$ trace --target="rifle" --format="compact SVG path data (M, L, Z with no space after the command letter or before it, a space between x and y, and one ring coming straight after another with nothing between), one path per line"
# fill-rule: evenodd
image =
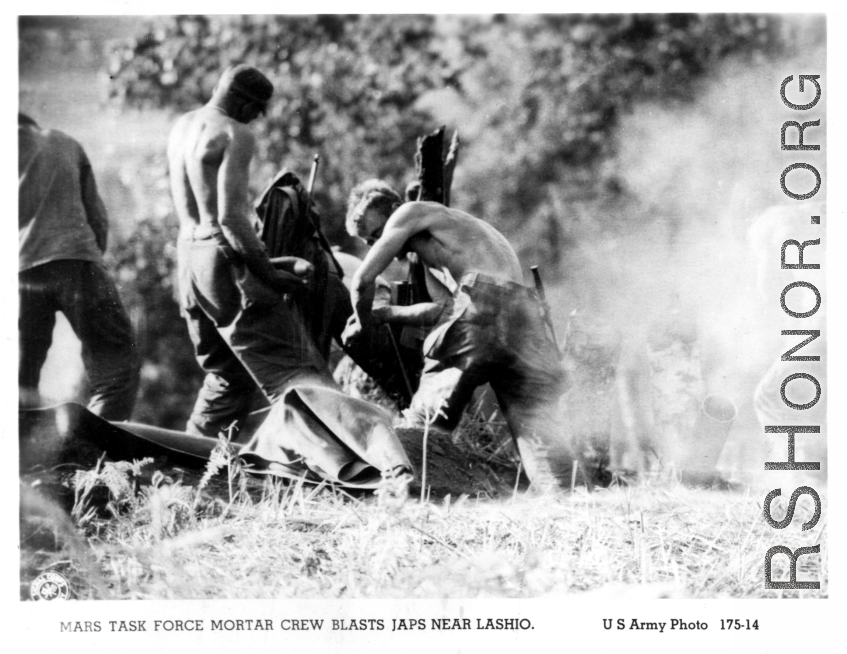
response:
M318 152L314 156L307 188L307 211L311 209L312 201L312 195L317 173L317 169L320 161L320 156Z
M542 317L551 334L554 345L560 358L563 358L563 352L560 347L551 315L551 309L547 300L544 286L539 271L539 267L536 265L531 267L532 274L534 279L534 283L538 294L540 307L542 311Z
M312 200L313 190L316 179L317 171L320 160L320 155L316 153L313 160L307 190L306 214L309 220L312 221ZM315 224L315 228L322 246L329 255L335 267L339 277L343 279L344 273L340 265L332 253L331 247L321 229L319 224Z

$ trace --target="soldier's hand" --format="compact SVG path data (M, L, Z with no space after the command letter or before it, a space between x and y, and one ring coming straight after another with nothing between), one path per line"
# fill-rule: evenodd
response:
M281 292L290 292L305 287L310 283L314 269L311 263L303 259L296 257L279 257L270 259L274 269L275 277L271 285Z
M342 343L345 345L353 344L362 337L362 325L357 316L354 314L349 317L346 326L341 336Z
M287 272L276 270L274 279L270 281L270 285L279 292L283 293L287 293L304 288L308 285L309 280Z
M298 257L290 256L271 258L271 262L276 270L292 274L303 279L309 280L314 275L314 266L306 260Z
M374 306L371 313L372 318L374 323L379 324L390 322L394 316L394 310L392 306Z

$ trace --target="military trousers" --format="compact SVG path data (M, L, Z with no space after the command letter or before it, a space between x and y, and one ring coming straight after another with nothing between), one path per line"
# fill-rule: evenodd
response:
M320 355L306 331L299 309L284 295L255 277L218 229L196 228L192 238L181 238L178 245L180 304L198 362L206 374L187 427L190 433L213 436L247 416L256 387L273 404L293 382L333 383Z
M82 357L91 391L88 407L92 412L108 420L120 421L129 419L133 408L139 383L139 361L130 320L121 302L116 286L101 263L81 260L56 260L19 272L19 386L21 397L37 397L41 371L51 345L57 311L64 314L82 345Z
M412 401L411 412L417 423L429 420L434 427L452 431L457 425L476 388L486 383L491 385L519 451L524 468L531 482L543 491L571 487L574 456L559 417L559 399L565 388L565 375L557 352L541 321L535 290L518 284L477 273L470 273L462 278L454 295L453 305L424 342L425 363L420 385Z

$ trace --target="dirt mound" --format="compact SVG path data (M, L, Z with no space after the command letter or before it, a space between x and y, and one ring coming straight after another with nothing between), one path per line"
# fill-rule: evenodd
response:
M431 495L436 496L486 493L494 495L510 490L509 484L514 484L514 475L504 478L497 475L485 461L465 451L454 445L449 434L436 430L430 430L427 439L426 485ZM396 429L397 436L403 445L415 469L416 478L412 485L413 492L419 492L423 479L423 448L424 430L419 428L400 428Z

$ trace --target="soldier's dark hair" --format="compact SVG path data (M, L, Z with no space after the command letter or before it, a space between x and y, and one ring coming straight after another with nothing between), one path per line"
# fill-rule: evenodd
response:
M375 208L387 214L391 213L395 204L402 204L403 200L385 181L375 178L364 181L353 188L348 196L347 215L348 220L356 213L362 214L370 208Z
M219 84L229 92L250 101L259 103L264 110L274 91L273 85L264 74L253 67L242 64L232 66L225 70L221 77Z

